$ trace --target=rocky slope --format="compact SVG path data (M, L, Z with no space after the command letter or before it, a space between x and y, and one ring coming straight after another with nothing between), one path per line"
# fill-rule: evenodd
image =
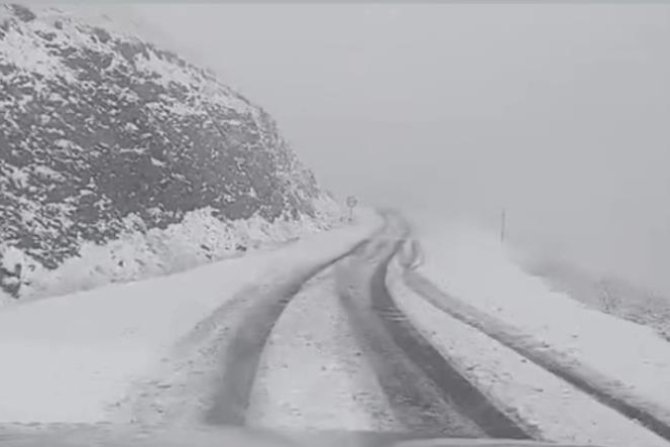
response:
M0 14L0 218L0 255L12 246L48 269L55 269L66 260L78 254L83 243L106 244L128 229L130 215L134 228L145 231L181 222L188 212L205 209L221 222L258 217L271 222L277 219L294 220L306 215L318 219L318 203L330 200L319 188L312 173L301 164L278 131L277 125L266 112L223 84L213 75L148 42L111 28L104 28L67 11L41 6L1 5ZM5 278L16 276L21 266L5 266L0 273Z

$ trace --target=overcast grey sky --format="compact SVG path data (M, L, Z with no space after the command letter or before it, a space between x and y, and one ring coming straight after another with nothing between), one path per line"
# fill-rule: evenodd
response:
M507 207L511 234L541 240L586 263L623 272L630 277L670 291L670 175L670 5L506 5L483 4L417 5L388 3L351 5L150 5L138 7L145 18L168 33L174 44L191 59L206 64L221 74L221 78L272 113L297 152L314 169L324 185L341 194L353 193L370 202L392 204L448 217L463 213L493 225L502 207Z

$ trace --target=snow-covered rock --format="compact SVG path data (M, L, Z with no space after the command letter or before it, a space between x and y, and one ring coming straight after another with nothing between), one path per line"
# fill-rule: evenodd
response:
M119 20L93 13L94 9L71 7L1 5L0 10L0 239L0 258L21 256L21 265L37 270L54 270L78 259L89 260L92 251L111 256L111 246L131 239L143 250L160 238L156 231L164 232L163 244L173 244L181 237L183 248L172 253L175 262L190 264L189 256L202 258L222 247L198 250L203 241L186 234L206 225L207 236L228 241L235 239L235 231L247 234L262 221L273 224L268 231L282 233L281 240L298 236L295 231L282 232L285 225L306 225L314 229L328 225L339 212L332 198L320 189L312 173L300 163L278 130L276 123L265 111L219 81L216 76L133 34L133 26L118 26ZM118 265L116 276L133 279L143 268L158 268L157 264L148 266ZM16 279L9 273L0 273L1 289L18 297L24 294L9 284ZM133 217L135 232L129 235L128 218ZM166 256L157 255L161 263L170 263ZM136 259L152 264L143 254Z

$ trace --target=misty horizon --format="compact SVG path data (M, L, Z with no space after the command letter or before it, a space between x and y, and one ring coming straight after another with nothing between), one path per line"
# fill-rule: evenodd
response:
M665 56L670 38L670 7L666 5L370 5L229 5L150 5L134 6L146 21L164 32L182 53L216 70L224 80L276 116L284 135L325 186L340 195L354 194L368 202L436 216L460 216L496 229L501 211L506 208L509 237L590 268L614 273L670 294L670 281L664 274L670 258L670 178L667 174L669 135L665 129L670 117L670 64Z

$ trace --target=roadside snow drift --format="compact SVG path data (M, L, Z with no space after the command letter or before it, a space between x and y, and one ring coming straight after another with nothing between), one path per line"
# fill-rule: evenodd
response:
M526 336L535 340L575 363L580 364L622 384L621 392L635 395L653 405L670 409L670 344L657 335L652 329L593 310L563 294L554 292L541 280L526 273L512 261L508 251L493 236L464 225L450 225L440 229L424 230L419 235L426 262L417 271L427 277L445 292L505 323L518 329Z
M471 381L487 395L495 405L512 417L536 438L553 442L625 447L632 446L668 446L667 442L636 423L609 408L537 365L478 330L462 322L436 307L410 289L403 280L402 271L397 262L392 262L386 284L398 306L408 318L433 346Z
M208 265L186 272L139 282L115 285L3 309L0 314L0 422L93 422L106 420L107 415L105 409L124 398L130 383L146 374L175 342L241 289L252 284L270 284L297 269L303 269L325 262L342 254L370 235L382 222L374 213L362 212L354 225L309 236L282 249L257 253Z
M148 229L141 219L132 214L123 219L124 231L115 239L102 244L91 242L82 243L79 254L69 258L55 269L48 269L18 248L0 244L0 268L10 272L19 264L22 268L20 286L16 298L12 298L0 288L0 305L13 305L25 300L55 296L87 290L107 284L139 280L177 272L260 248L279 245L316 232L330 229L342 223L343 217L341 210L334 201L316 200L317 216L299 215L297 219L276 219L273 223L257 215L247 219L223 221L215 217L215 210L208 207L186 213L182 222L169 225L165 229L155 228ZM0 283L7 280L16 278L3 278L0 274Z

